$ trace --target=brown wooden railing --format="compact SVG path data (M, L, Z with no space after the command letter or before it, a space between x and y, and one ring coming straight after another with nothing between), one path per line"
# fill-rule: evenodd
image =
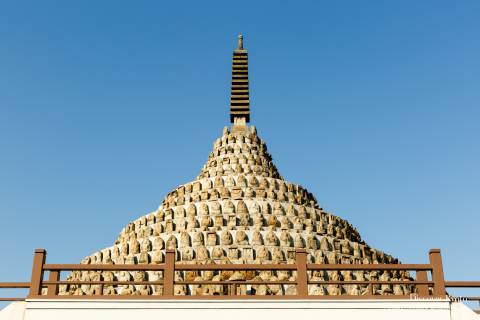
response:
M440 249L429 250L429 264L313 264L307 263L307 252L303 249L297 249L295 263L283 264L181 264L175 262L175 250L166 250L165 263L161 264L46 264L46 251L42 249L36 249L34 255L31 278L30 282L0 282L0 289L28 288L29 292L26 298L35 299L194 299L212 299L211 295L179 295L175 293L176 286L201 286L205 285L222 286L226 289L223 295L217 295L214 299L364 299L447 298L446 288L461 287L480 288L480 281L445 281L443 271ZM273 281L253 279L249 280L175 280L175 272L193 272L201 273L206 271L223 272L233 272L237 271L258 273L262 271L287 272L296 275L286 280L277 280ZM124 271L163 271L163 279L155 281L151 280L133 281L104 281L61 280L61 272L71 272L73 271L119 272ZM347 271L376 272L415 272L415 279L405 276L395 279L389 278L385 281L377 280L314 280L312 274L317 271L336 271L343 272ZM109 295L103 294L104 286L162 286L162 295L121 295L117 294ZM248 286L295 286L294 294L277 295L237 294L237 288ZM338 295L313 295L308 293L311 285L332 286L347 286L356 285L362 288L367 289L354 295L342 293ZM94 295L71 295L59 294L59 287L66 286L78 286L93 285L100 287ZM409 288L409 294L380 294L374 289L380 286L401 286ZM0 298L0 301L8 301L25 300L25 298ZM466 300L475 300L474 297L466 297ZM43 279L48 272L48 280Z

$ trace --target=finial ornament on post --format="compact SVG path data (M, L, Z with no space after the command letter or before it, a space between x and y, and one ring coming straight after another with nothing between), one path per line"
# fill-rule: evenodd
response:
M248 55L247 50L244 49L243 36L239 34L237 49L233 52L232 75L231 97L230 104L230 120L233 125L233 131L241 130L245 130L247 124L250 120L249 91L248 66Z

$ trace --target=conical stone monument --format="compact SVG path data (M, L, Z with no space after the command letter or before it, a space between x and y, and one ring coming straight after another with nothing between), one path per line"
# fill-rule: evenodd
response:
M92 264L153 264L164 263L166 249L175 249L177 263L194 264L217 263L282 264L295 262L295 249L304 248L308 254L307 258L310 263L328 264L398 263L397 259L367 245L361 238L360 234L349 222L322 209L313 195L302 186L284 180L273 163L265 143L258 135L255 127L247 125L250 119L248 76L248 55L243 46L243 38L239 35L238 46L233 55L232 84L230 111L231 128L224 127L222 136L215 141L207 161L194 181L181 185L168 193L158 209L131 222L121 231L113 246L101 250L84 259L81 263ZM193 272L176 272L176 280L249 280L253 279L274 280L296 279L293 272L252 271L244 272L205 272L201 274ZM86 295L98 293L116 295L162 295L162 285L114 286L80 285L61 286L60 294ZM312 280L372 280L409 279L409 274L403 271L394 272L384 271L316 271L309 275ZM124 280L153 281L162 279L162 272L83 272L75 271L68 278L87 281L110 280ZM309 294L316 295L367 294L367 287L359 285L309 285ZM243 285L243 294L274 295L294 294L295 286L281 285ZM175 285L175 295L224 294L224 285ZM376 294L410 294L411 288L404 286L376 285L373 289Z

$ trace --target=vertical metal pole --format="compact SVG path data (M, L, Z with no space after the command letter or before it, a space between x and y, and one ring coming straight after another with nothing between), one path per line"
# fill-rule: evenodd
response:
M47 294L49 297L54 296L56 296L58 293L58 287L60 287L56 284L49 284L47 287ZM50 271L49 276L49 281L59 281L60 277L60 272L56 270L52 271Z
M308 296L308 286L307 263L307 253L305 249L297 249L296 252L296 258L297 280L297 295L301 297L305 297Z
M429 292L428 285L419 285L417 286L418 290L418 296L421 297L427 297L429 296ZM419 270L417 271L416 272L416 280L419 281L428 281L427 272L426 270Z
M174 294L174 286L175 264L175 250L169 249L167 249L166 254L165 262L164 277L164 286L163 295L166 296L173 296Z
M440 249L431 249L429 252L429 257L430 263L432 267L432 279L434 283L433 293L435 297L440 298L445 298L446 296L445 283L441 256Z
M46 249L35 249L34 253L34 257L33 261L31 278L29 294L29 298L41 295L43 278L43 266L45 262L46 256Z

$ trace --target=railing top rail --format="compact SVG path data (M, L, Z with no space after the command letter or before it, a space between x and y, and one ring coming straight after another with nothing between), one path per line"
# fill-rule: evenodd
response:
M281 285L286 284L284 285L290 284L294 285L299 283L296 281L283 280L271 281L253 280L231 281L226 280L224 281L218 281L204 280L200 281L190 280L182 280L180 281L175 281L174 284L185 285L185 284L196 285Z
M198 271L207 270L268 270L297 270L297 264L179 264L175 263L175 270L183 271L192 270L200 270Z
M432 266L429 264L307 264L307 269L312 270L406 270L412 270L416 271L425 270L432 270Z
M0 298L0 302L4 302L19 301L25 301L26 298L18 297L15 297L11 298Z
M128 281L92 281L72 280L65 280L61 281L46 281L42 282L43 286L54 285L159 285L164 284L164 280L150 280L136 281L132 280Z
M165 269L165 264L45 264L42 268L46 271L85 271L89 270L104 271L153 271ZM374 270L412 270L416 271L425 270L432 270L431 264L307 264L307 270L361 270L365 271ZM175 263L175 269L179 271L198 270L198 271L209 270L296 270L296 264L185 264Z
M434 285L434 281L427 281L405 280L366 280L362 281L356 280L336 280L338 281L330 280L319 281L313 280L309 280L307 284L322 284L327 285L331 284L348 285L354 284L361 285L390 285Z
M452 287L450 288L456 287L471 288L475 288L479 287L480 289L480 281L445 281L445 286L448 287Z
M48 271L106 271L155 271L159 270L161 271L165 269L165 264L46 264L43 266L43 270Z
M0 282L0 288L29 288L30 286L30 282Z

